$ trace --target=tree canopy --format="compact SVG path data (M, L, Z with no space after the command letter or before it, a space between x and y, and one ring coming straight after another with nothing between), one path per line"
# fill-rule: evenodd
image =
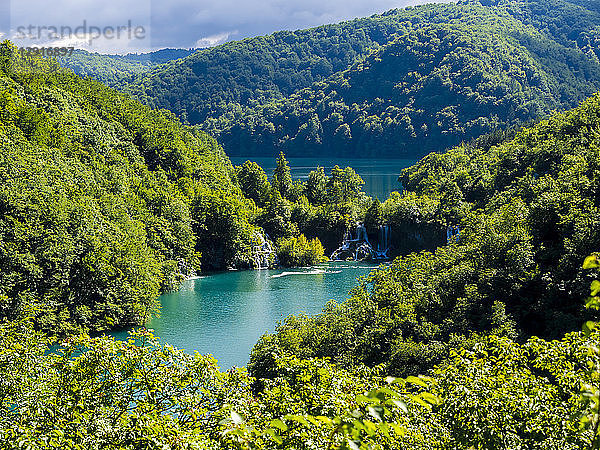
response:
M148 105L170 109L185 122L196 125L216 137L230 155L266 155L284 151L288 156L324 154L366 157L394 157L439 151L482 134L544 117L553 111L573 107L600 89L600 13L594 2L559 0L504 0L480 2L468 0L456 3L430 4L389 11L383 14L305 30L280 32L201 50L187 57L154 67L151 71L135 75L131 82L120 87Z

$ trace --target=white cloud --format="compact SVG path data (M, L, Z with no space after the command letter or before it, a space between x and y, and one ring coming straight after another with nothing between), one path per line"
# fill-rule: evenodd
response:
M235 36L238 32L236 29L235 31L225 32L204 37L201 38L196 41L194 47L199 48L213 47L214 46L219 45L229 40L230 36Z

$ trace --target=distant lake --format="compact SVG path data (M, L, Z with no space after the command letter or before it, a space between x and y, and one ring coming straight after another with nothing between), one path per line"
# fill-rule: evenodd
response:
M308 158L289 158L288 161L290 165L292 177L296 179L306 180L310 171L319 166L323 167L327 175L336 164L343 168L349 166L353 168L362 178L365 182L363 189L369 196L376 197L381 201L385 201L391 192L401 190L401 186L397 179L402 169L417 163L417 158L407 159L387 159L383 160L373 159L316 158L312 157ZM276 157L230 157L233 165L240 165L249 160L253 161L260 165L270 178L276 165Z

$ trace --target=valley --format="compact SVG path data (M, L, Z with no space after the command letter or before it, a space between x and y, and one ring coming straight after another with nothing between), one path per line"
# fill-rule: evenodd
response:
M234 31L196 37L195 43L215 41L209 49L188 45L120 55L77 50L70 60L24 53L10 39L0 42L0 447L8 449L354 449L597 449L600 443L600 7L594 0L466 0L409 6L337 23L233 40ZM169 31L185 27L182 15L153 17L166 21ZM213 10L189 4L192 21Z

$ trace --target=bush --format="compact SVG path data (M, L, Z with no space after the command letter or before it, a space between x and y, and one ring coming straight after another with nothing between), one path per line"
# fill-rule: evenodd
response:
M282 238L277 241L277 252L280 263L284 266L288 267L307 266L326 261L327 259L324 255L324 249L318 238L310 240L306 238L302 233L299 237Z

